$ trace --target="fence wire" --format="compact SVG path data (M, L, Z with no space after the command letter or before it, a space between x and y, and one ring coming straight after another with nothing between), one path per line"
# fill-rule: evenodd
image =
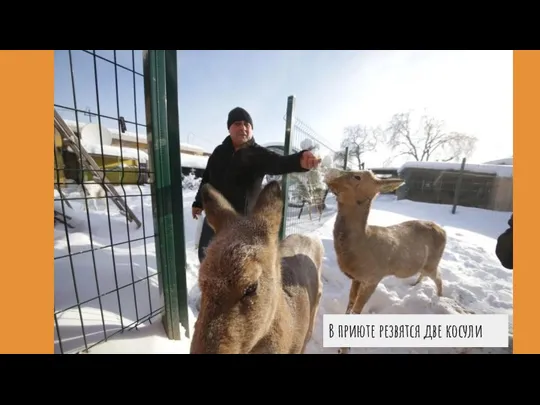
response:
M337 152L324 143L321 136L299 118L295 117L291 129L290 143L292 153L305 149L310 149L314 154L322 159L321 165L318 169L303 173L288 174L288 185L287 189L288 205L285 226L285 236L295 233L303 233L310 232L318 228L322 223L336 212L335 197L328 189L323 180L326 168L341 164L338 158L336 162Z
M55 110L61 118L55 124L54 168L55 198L55 317L55 353L78 353L83 352L121 332L136 328L162 312L164 304L160 300L154 242L155 235L152 214L152 197L149 181L153 176L148 160L146 133L142 56L140 51L81 51L55 51Z

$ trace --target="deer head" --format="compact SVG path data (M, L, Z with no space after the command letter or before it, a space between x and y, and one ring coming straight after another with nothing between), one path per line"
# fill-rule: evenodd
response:
M360 204L364 201L373 200L379 193L392 192L405 183L401 178L387 178L385 179L376 177L371 170L352 171L348 171L337 169L330 169L325 176L325 182L328 186L331 192L335 194L338 201L343 204Z
M201 191L203 205L208 223L215 230L215 236L208 248L205 259L201 264L199 272L199 285L201 292L201 308L195 327L190 353L248 353L266 333L271 325L279 301L281 274L278 247L283 205L281 187L277 181L270 181L261 192L252 213L248 216L239 215L227 200L212 186L205 184Z

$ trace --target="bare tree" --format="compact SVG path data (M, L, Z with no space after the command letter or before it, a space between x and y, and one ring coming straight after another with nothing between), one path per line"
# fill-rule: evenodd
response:
M364 153L368 152L375 151L378 143L380 133L382 132L380 128L370 128L360 125L356 125L352 126L349 126L344 129L344 137L341 143L341 151L336 153L335 160L337 162L344 162L346 148L348 147L348 153L347 160L355 159L358 167L362 166Z
M397 152L393 158L401 156L409 156L418 161L427 161L435 159L445 161L457 160L464 157L470 157L476 146L477 137L463 133L455 132L446 132L444 129L444 122L433 117L426 115L422 117L421 124L418 129L413 130L411 123L411 112L395 114L390 121L389 125L385 132L385 138L389 148L393 152Z

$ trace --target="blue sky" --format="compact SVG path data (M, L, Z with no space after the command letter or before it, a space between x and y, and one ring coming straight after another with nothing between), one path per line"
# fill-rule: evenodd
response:
M513 88L512 51L178 51L179 103L181 141L199 145L210 151L227 135L226 123L228 111L237 105L246 108L253 117L255 138L259 143L282 142L284 135L284 117L288 95L297 96L296 115L307 124L334 149L338 148L345 126L359 124L373 126L386 124L393 114L411 109L420 114L425 110L445 120L448 129L477 135L480 140L476 153L470 161L483 161L511 156L513 139ZM119 114L117 110L114 65L97 59L100 113L114 117L122 115L128 120L145 123L143 77L135 77L135 93L132 73L118 68ZM80 51L72 51L78 109L97 111L93 56ZM55 104L74 107L68 51L55 51ZM379 150L366 156L368 166L379 166L389 155L383 144ZM133 67L131 51L117 51L118 62L125 66ZM135 70L142 73L142 51L135 51ZM99 55L113 59L113 51L97 51ZM117 127L115 121L102 120L107 127ZM64 118L73 119L74 115L59 109ZM80 114L79 120L87 122L89 118ZM128 124L128 130L135 132L135 127ZM135 110L134 96L138 102Z

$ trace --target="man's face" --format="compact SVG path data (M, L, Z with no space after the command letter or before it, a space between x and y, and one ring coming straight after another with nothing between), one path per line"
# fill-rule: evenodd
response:
M248 141L252 138L252 126L246 121L236 121L230 126L229 131L232 140L235 145L240 145Z

